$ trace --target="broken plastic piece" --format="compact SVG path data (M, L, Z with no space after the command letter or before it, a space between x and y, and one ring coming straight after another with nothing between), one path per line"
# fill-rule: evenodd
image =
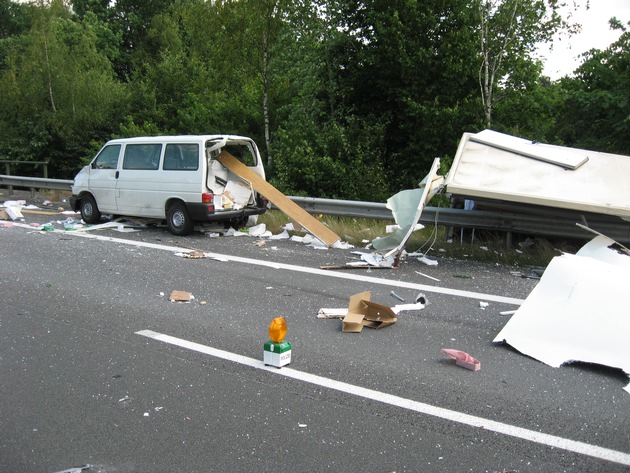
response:
M391 291L390 294L393 297L397 299L402 302L405 302L405 300L400 296L393 291Z
M456 365L463 367L472 371L480 371L480 362L467 353L459 350L453 349L440 349L443 353L456 361Z
M88 464L83 465L78 467L74 467L56 472L57 473L79 473L85 470L88 470L92 468L92 465Z
M432 266L437 266L439 261L431 259L425 256L423 256L418 258L418 261L424 263L425 265Z

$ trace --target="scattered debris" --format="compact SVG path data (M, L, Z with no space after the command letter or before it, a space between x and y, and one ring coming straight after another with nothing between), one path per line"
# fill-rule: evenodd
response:
M441 349L442 353L455 360L455 364L459 366L463 367L472 371L480 371L480 362L467 353L459 350L453 349L445 349Z
M400 296L393 291L391 291L390 294L393 297L397 299L402 302L405 302L405 300Z
M418 260L426 265L431 266L437 266L439 261L431 259L425 256L421 256L423 257L419 257Z
M5 201L3 205L4 210L3 213L3 218L6 220L10 219L14 221L23 221L24 217L22 213L22 209L27 203L23 200L19 200L17 201Z
M56 472L54 473L79 473L85 470L88 470L92 468L92 465L88 464L83 465L78 467L74 467Z
M206 258L206 256L204 252L199 250L192 250L188 252L177 253L178 256L181 256L185 258L192 259L201 259Z
M630 376L630 357L627 349L630 338L630 319L627 308L628 282L630 278L630 251L604 235L598 235L578 251L575 255L565 254L553 258L535 288L495 338L493 342L505 342L522 353L553 367L558 367L567 362L577 362L594 363L620 369ZM630 393L630 383L624 389Z
M173 290L169 296L169 300L172 302L191 302L194 298L194 296L189 292L177 290Z
M482 310L486 310L484 309L489 306L489 303L484 301L479 301L479 306Z
M420 218L422 212L427 203L433 196L441 186L444 178L436 175L439 168L440 161L437 157L433 163L430 171L420 184L419 189L411 189L402 191L388 199L386 206L391 210L395 221L400 228L389 236L376 238L371 242L374 249L380 252L386 252L384 256L393 256L397 264L401 254L412 232L418 228L417 224Z
M348 313L348 308L322 308L318 310L317 318L334 319L340 319L345 317Z
M440 279L438 279L434 277L428 275L420 272L419 271L415 271L415 273L420 275L424 277L426 277L435 281L440 282Z
M129 221L125 221L121 218L111 221L94 225L87 225L80 228L75 228L74 231L81 231L85 232L106 229L113 229L119 232L126 233L134 232L138 232L139 230L135 224Z
M342 321L342 332L361 332L364 326L372 328L381 328L395 323L397 319L396 315L390 307L370 302L371 292L364 292L351 296L348 307L347 314Z
M421 293L416 296L416 302L412 304L401 304L391 307L392 312L397 315L406 311L415 311L424 309L427 302L426 297ZM322 308L318 310L317 318L330 319L343 319L348 313L349 308Z
M504 316L508 316L513 315L516 313L516 310L509 310L507 311L502 311L501 310L500 315Z

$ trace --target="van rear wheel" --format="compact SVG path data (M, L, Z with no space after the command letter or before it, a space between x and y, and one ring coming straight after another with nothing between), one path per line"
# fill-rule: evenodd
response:
M167 225L170 232L175 235L182 236L188 235L193 231L194 225L184 204L180 202L176 202L169 206L167 213Z
M92 195L87 194L81 198L80 210L83 221L88 224L95 224L101 222L101 213L98 208L95 200Z

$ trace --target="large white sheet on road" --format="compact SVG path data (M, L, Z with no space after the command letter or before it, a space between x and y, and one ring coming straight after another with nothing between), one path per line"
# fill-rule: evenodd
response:
M630 311L627 300L630 277L630 254L615 248L616 242L600 234L574 255L566 254L552 259L539 283L509 321L495 338L494 342L506 342L521 352L553 367L558 367L564 363L575 361L599 364L621 369L630 376ZM630 393L630 383L625 389Z

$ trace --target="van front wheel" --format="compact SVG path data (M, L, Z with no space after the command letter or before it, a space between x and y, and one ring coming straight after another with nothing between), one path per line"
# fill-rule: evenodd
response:
M98 208L95 200L92 196L88 194L81 198L80 208L81 216L84 222L88 224L96 224L100 222L101 218L101 213Z
M184 204L180 202L176 202L169 206L167 213L167 225L170 232L175 235L182 236L188 235L193 231L194 225L190 217Z

